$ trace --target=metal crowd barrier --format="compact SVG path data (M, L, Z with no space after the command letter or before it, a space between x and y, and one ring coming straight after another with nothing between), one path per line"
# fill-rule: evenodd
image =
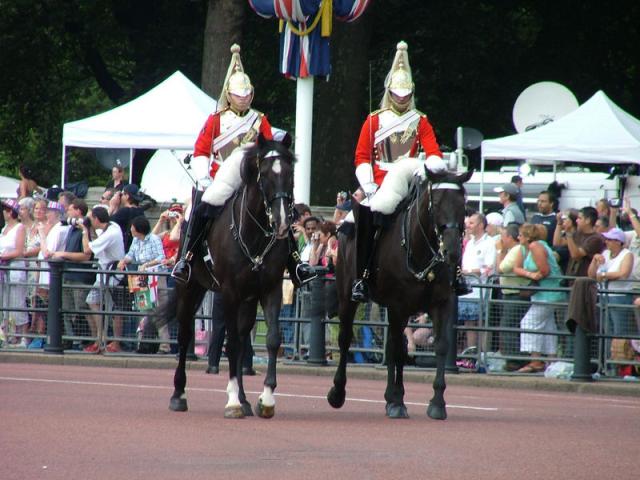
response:
M467 358L473 360L478 371L494 372L496 364L512 361L528 361L534 358L518 349L520 333L528 333L557 336L559 348L555 356L544 357L545 361L565 361L574 363L573 379L590 381L594 369L602 373L609 373L615 368L625 365L640 365L636 360L610 359L610 339L640 339L640 321L635 321L636 329L623 334L611 332L609 317L611 312L627 310L637 317L639 310L631 305L610 304L608 295L615 292L599 286L598 310L600 330L595 334L587 334L581 327L572 335L563 324L568 302L554 303L557 331L521 330L519 322L531 301L501 297L500 276L494 275L485 282L474 285L482 291L478 299L459 298L459 303L477 302L481 320L474 326L457 325L454 320L446 327L450 346L446 364L448 372L457 372L456 360ZM171 329L169 339L140 337L139 322L150 313L134 310L131 297L126 308L115 308L124 301L113 297L119 294L129 296L127 287L111 287L103 282L99 285L102 301L99 311L63 305L63 295L71 295L76 291L82 298L93 286L63 283L63 273L87 271L68 267L63 261L50 261L47 267L38 266L34 260L27 259L28 266L21 268L0 264L0 311L6 337L13 333L6 331L11 319L19 314L46 317L46 332L26 332L18 336L45 342L41 351L58 354L69 353L99 339L92 335L83 319L88 315L100 315L105 326L104 344L117 340L125 345L125 354L134 354L138 345L168 343L176 350L176 326ZM337 343L337 318L329 318L325 301L326 291L333 279L319 278L296 292L292 303L284 305L280 318L283 355L288 359L323 365L330 359L335 361L340 352ZM385 363L385 346L387 335L387 310L374 304L359 306L354 324L354 341L349 353L351 362L381 365ZM23 282L8 282L9 269L31 273L49 271L50 278L47 301L33 301L36 284L28 280ZM432 327L427 317L426 323L409 319L409 329L424 329L427 333L426 343L416 348L410 358L417 367L433 367L435 356L428 332ZM209 291L196 317L197 330L210 332L212 295ZM254 349L258 352L265 352L266 325L259 310L253 338ZM477 348L471 352L458 352L458 337L466 331L478 332ZM114 336L113 317L122 317L124 324L123 336ZM202 352L209 342L205 339L196 340L191 349ZM520 312L519 318L505 323L505 312ZM31 304L19 303L25 289L32 298ZM139 275L155 275L167 279L168 273L152 273L129 272ZM517 290L545 290L540 287L517 287ZM113 275L114 271L92 270L98 274ZM163 297L167 287L159 289L158 296ZM2 349L9 348L5 337ZM568 296L570 288L561 288Z

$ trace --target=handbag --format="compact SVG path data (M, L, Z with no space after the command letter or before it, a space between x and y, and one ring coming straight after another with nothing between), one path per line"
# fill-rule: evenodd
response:
M108 275L107 284L111 287L122 287L127 285L127 275L124 273L109 273ZM117 270L118 261L114 261L108 265L107 269L116 272L121 272Z
M518 297L525 299L531 298L538 291L534 290L525 290L521 289L518 293ZM527 285L525 286L534 287L539 286L539 282L537 281L532 281Z

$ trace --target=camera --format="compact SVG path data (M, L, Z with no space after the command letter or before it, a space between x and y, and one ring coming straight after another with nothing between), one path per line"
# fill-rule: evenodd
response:
M178 217L178 213L173 211L171 211L168 213L168 217L171 218L176 218Z
M88 227L91 225L90 220L88 217L81 217L79 218L69 218L65 221L62 222L63 225L67 225L80 228L83 224Z
M621 199L619 198L612 198L608 200L608 205L613 208L619 208L621 205Z

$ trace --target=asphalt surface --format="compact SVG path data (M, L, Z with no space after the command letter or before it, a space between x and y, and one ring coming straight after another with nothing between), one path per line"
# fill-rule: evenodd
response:
M446 374L447 385L480 386L478 387L536 390L624 396L640 396L640 382L629 382L618 379L610 379L602 378L596 381L586 382L545 378L542 374L511 374L507 373L491 374L467 373L462 372L457 374ZM112 355L108 354L90 355L79 353L67 353L63 355L57 355L38 353L1 351L0 356L0 363L29 363L59 365L90 366L101 366L122 368L165 369L175 370L177 362L173 355ZM312 365L305 362L279 361L278 372L295 375L318 376L334 376L336 366L330 363L324 366ZM386 367L369 365L355 364L348 367L348 378L354 378L376 380L386 380ZM434 370L406 367L404 377L406 382L412 382L432 384L434 377ZM187 373L192 370L206 370L206 360L187 361ZM259 374L267 369L265 365L254 365ZM226 371L227 366L223 358L220 367L222 371Z
M176 479L180 478L243 479L269 477L280 479L461 479L586 479L633 478L640 439L640 399L629 394L639 386L619 385L618 393L588 392L569 381L565 391L549 391L541 379L511 379L507 388L491 375L449 375L447 392L448 420L436 421L426 417L426 405L432 394L429 373L411 372L405 386L409 420L391 420L384 416L384 372L371 368L351 368L345 407L332 410L325 398L333 368L281 365L278 372L276 416L269 420L257 418L223 419L227 375L205 375L203 361L190 364L187 388L189 411L185 413L170 412L167 407L172 390L173 366L171 359L89 357L82 355L61 356L4 354L0 356L0 442L5 460L0 478L63 480L74 478L109 479ZM253 405L262 389L262 375L245 378L247 395Z

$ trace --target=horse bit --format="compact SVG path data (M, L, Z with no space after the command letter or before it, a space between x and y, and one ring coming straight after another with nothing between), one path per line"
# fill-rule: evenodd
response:
M267 198L262 182L262 179L259 168L259 158L257 159L258 169L257 183L263 200L263 204L269 225L265 228L262 224L251 212L246 205L247 184L242 190L242 195L240 207L240 216L239 223L236 223L235 214L235 209L231 209L231 223L230 228L242 251L245 256L253 265L252 271L256 271L261 268L266 256L276 243L277 239L277 230L271 207L274 202L281 198L287 200L289 207L287 217L291 222L293 215L293 210L292 195L284 191L277 191L271 198ZM260 255L253 256L241 235L241 229L244 222L244 214L246 214L261 231L265 238L270 239ZM263 158L276 157L280 155L268 155ZM234 197L234 205L238 195L237 191Z
M407 209L407 213L403 225L401 245L405 247L407 252L406 258L407 268L412 275L420 282L427 280L431 283L435 278L434 268L438 265L445 262L443 234L445 230L455 228L462 234L463 230L461 225L457 222L451 222L441 225L434 224L434 230L436 238L438 242L438 251L434 249L425 228L422 223L419 210L420 188L418 184L418 190L415 201L411 202ZM410 216L408 212L415 206L417 220L420 231L425 242L432 255L431 260L423 270L417 272L412 266L410 242L406 240L410 225ZM461 186L455 183L433 183L430 179L427 186L429 203L427 213L433 219L433 190L441 190L445 189L460 190Z

